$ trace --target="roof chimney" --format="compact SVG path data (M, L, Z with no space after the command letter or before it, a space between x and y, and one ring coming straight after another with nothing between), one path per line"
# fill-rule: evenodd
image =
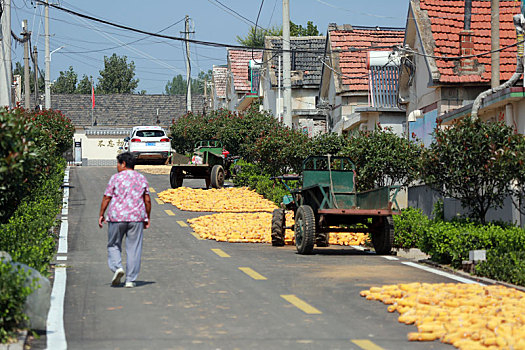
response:
M472 4L472 0L465 0L464 17L464 30L466 30L467 31L471 29L471 22Z
M472 0L465 0L464 15L464 30L459 33L460 45L460 56L470 56L474 54L473 32L471 28ZM474 63L475 63L473 58L466 58L460 60L460 72L468 74L471 73L471 74L476 73L474 68Z

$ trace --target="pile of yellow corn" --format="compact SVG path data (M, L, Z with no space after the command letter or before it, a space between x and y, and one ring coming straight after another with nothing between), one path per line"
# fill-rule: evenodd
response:
M400 315L398 319L401 323L417 325L418 332L408 333L408 339L415 341L430 341L438 339L444 343L451 344L460 349L518 349L525 350L525 293L512 288L501 286L483 286L475 284L461 284L451 283L445 284L409 283L411 284L387 285L380 287L373 287L360 293L369 300L379 300L389 305L388 312L398 311Z
M134 170L141 172L150 174L154 174L161 175L170 174L171 169L172 165L157 165L153 166L149 165L136 165Z
M219 214L207 215L188 220L192 228L202 238L228 242L261 243L271 243L271 223L273 210L277 208L275 204L257 193L246 188L228 188L204 190L185 187L180 187L176 189L168 189L158 194L159 198L164 202L173 204L181 210L200 212L219 212ZM361 233L331 233L329 243L335 245L363 245L369 235ZM292 230L285 230L285 244L294 244L294 235ZM286 225L290 227L293 223L293 212L289 211L286 214Z
M246 188L231 188L211 189L207 190L184 187L166 190L158 194L159 198L165 202L171 203L181 210L200 212L200 211L213 212L271 212L277 208L274 203L266 199L257 193Z
M203 216L188 220L192 228L201 238L234 243L271 243L271 227L272 213L260 212L262 213L222 213ZM359 245L364 243L368 236L362 233L331 233L329 240L330 244L337 245ZM285 243L291 245L295 244L293 231L285 230ZM290 226L294 223L293 218L293 212L286 212L286 225Z

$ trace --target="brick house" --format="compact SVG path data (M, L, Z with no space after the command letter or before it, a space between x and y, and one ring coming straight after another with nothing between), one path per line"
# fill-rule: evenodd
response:
M396 28L362 27L347 25L337 25L333 23L329 25L326 39L318 101L318 106L323 107L326 114L328 131L340 133L350 133L355 130L372 130L377 123L390 127L398 134L402 134L405 117L404 110L398 107L396 90L399 67L398 58L391 58L389 54L394 46L403 44L404 29ZM383 62L375 66L373 62Z
M241 111L247 109L254 99L258 98L258 90L259 86L258 81L252 84L252 71L250 64L253 66L261 62L262 56L262 50L231 49L227 49L227 66L226 89L226 98L227 108L232 111Z
M222 108L227 109L226 92L226 85L228 69L227 66L221 66L213 65L212 86L212 109L216 110Z
M302 130L310 136L326 132L326 117L324 111L317 108L317 102L319 87L321 79L322 63L320 58L324 49L326 38L322 36L307 36L305 37L294 37L290 38L291 56L291 79L292 119L293 127ZM264 109L271 112L276 118L282 118L283 108L282 51L282 37L268 36L265 40L264 62L261 72L261 88L262 104ZM281 83L281 90L279 95L279 79Z
M488 53L491 49L491 1L471 1L455 0L410 0L405 39L407 57L400 73L399 92L400 101L405 105L409 122L409 130L427 145L432 142L431 134L439 116L446 124L470 113L472 102L482 91L490 88L491 72L491 58L490 54L464 59L444 59L443 56L456 57ZM525 121L518 121L518 105L523 98L523 88L510 88L486 99L478 115L484 120L506 120L508 124L520 125L520 132L525 132ZM512 17L520 12L520 2L503 0L500 3L500 47L516 44L516 33ZM502 82L508 80L516 70L516 48L500 51L500 78Z

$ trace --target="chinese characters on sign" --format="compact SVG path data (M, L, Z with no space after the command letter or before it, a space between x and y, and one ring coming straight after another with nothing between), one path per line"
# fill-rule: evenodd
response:
M121 140L117 140L115 145L115 141L113 140L99 140L98 143L98 147L108 147L112 148L116 146L118 147L122 147L124 144L125 143Z

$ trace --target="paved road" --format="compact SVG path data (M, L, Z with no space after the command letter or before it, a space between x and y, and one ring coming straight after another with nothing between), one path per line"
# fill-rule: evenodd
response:
M151 229L145 231L142 267L136 289L112 288L110 282L112 275L106 264L106 244L107 226L99 230L97 223L100 201L107 182L116 169L107 167L71 167L70 180L69 223L69 251L67 257L67 284L64 320L68 349L369 349L453 349L439 342L417 343L407 341L407 333L416 328L397 323L397 314L390 314L383 303L368 301L359 296L359 291L376 285L415 282L451 282L445 278L402 264L403 259L393 260L348 248L335 247L319 249L311 256L297 255L294 247L275 248L267 244L233 244L197 239L185 224L186 219L203 214L179 211L170 204L160 204L153 200ZM146 175L151 186L157 193L168 188L168 175ZM33 343L33 349L45 348L45 336ZM186 181L184 185L203 186L200 181Z

